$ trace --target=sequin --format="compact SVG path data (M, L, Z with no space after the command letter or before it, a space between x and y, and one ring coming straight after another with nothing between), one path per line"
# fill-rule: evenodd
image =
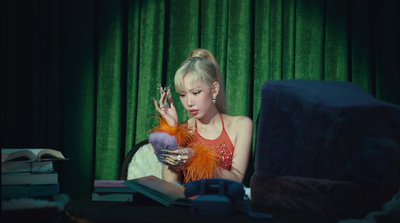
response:
M218 160L218 162L219 166L225 169L230 169L232 164L233 153L229 151L229 149L226 145L225 143L222 144L218 146L213 148L215 149L217 153L220 157Z

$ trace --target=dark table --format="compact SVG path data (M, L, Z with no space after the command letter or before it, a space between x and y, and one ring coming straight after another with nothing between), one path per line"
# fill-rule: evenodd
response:
M266 213L270 213L274 215L274 219L261 219L253 218L242 212L236 212L229 216L216 216L194 215L190 213L190 207L177 205L172 207L166 207L140 194L135 194L134 202L121 202L99 201L92 201L90 196L77 200L73 200L67 205L63 214L56 222L100 222L98 223L107 222L115 223L122 222L155 222L194 223L198 222L205 223L217 222L220 223L227 222L231 223L240 222L252 222L290 223L294 222L321 223L335 223L341 218L332 218L305 213L296 212L260 206L256 207L252 207L253 211Z

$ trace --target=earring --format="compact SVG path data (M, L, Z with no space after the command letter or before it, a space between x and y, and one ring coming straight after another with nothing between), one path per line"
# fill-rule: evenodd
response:
M215 105L216 101L216 96L213 96L212 99L212 100Z

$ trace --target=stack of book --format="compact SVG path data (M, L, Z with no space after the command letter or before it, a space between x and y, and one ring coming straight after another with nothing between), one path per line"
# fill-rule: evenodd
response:
M65 158L61 152L51 149L8 149L2 148L2 200L6 200L20 198L51 198L52 196L60 194L60 188L58 176L58 172L55 170L53 165L55 160L65 160Z
M92 200L95 201L125 201L132 202L135 191L126 185L125 185L123 180L95 180L94 183L94 187L92 195Z

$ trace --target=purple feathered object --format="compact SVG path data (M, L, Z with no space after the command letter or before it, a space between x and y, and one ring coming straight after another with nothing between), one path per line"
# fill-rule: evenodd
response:
M156 154L159 161L165 164L164 157L166 153L167 150L176 150L178 147L175 137L163 132L154 132L149 135L149 141L152 146L153 146L155 154Z

